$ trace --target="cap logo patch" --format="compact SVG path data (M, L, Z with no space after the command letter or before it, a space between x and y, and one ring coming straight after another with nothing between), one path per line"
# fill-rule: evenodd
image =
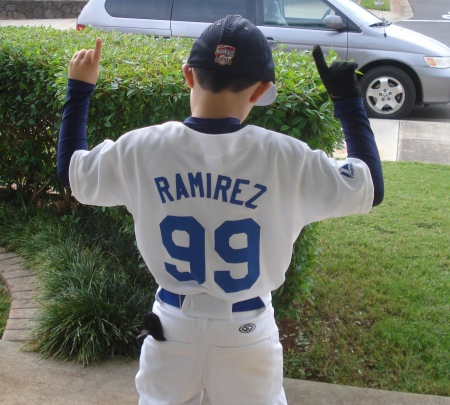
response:
M231 46L227 45L219 45L216 47L215 56L215 63L216 63L222 66L227 65L231 65L232 62L235 55L235 48Z

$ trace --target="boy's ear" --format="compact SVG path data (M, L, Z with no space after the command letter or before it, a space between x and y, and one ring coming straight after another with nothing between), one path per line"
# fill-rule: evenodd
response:
M259 100L262 96L273 84L272 82L261 82L263 81L259 82L250 99L250 102L255 103Z
M192 89L194 86L194 75L192 67L186 64L184 64L182 65L182 69L186 82L187 86Z

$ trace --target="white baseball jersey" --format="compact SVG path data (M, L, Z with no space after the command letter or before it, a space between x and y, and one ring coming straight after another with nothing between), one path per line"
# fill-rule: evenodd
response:
M372 206L373 188L370 172L365 163L357 159L339 161L329 158L321 151L313 151L304 143L292 137L250 125L234 133L215 135L199 133L178 122L169 122L164 124L140 129L127 133L115 142L107 140L90 151L75 151L70 164L70 182L74 196L83 204L107 206L125 205L134 218L137 243L144 260L160 286L174 293L187 295L205 293L232 303L260 296L276 289L284 282L285 274L291 260L293 244L304 225L327 218L369 212Z

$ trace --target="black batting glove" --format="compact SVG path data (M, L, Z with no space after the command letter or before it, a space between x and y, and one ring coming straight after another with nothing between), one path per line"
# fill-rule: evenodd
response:
M152 336L155 340L160 341L164 341L166 340L163 334L163 328L160 320L158 316L152 312L144 314L143 321L145 329L141 331L139 335L136 339L141 345L147 336Z
M320 45L315 45L313 48L312 55L315 61L319 74L324 85L331 98L345 98L361 96L361 90L355 72L358 66L358 63L344 61L336 62L338 61L333 62L330 67L328 67L321 49Z

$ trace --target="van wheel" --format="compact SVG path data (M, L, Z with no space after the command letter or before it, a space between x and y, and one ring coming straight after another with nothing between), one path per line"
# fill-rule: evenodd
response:
M403 118L410 113L415 103L416 93L415 87L409 75L398 68L387 66L372 69L363 75L360 81L361 89L367 114L370 118L385 118L398 119Z

